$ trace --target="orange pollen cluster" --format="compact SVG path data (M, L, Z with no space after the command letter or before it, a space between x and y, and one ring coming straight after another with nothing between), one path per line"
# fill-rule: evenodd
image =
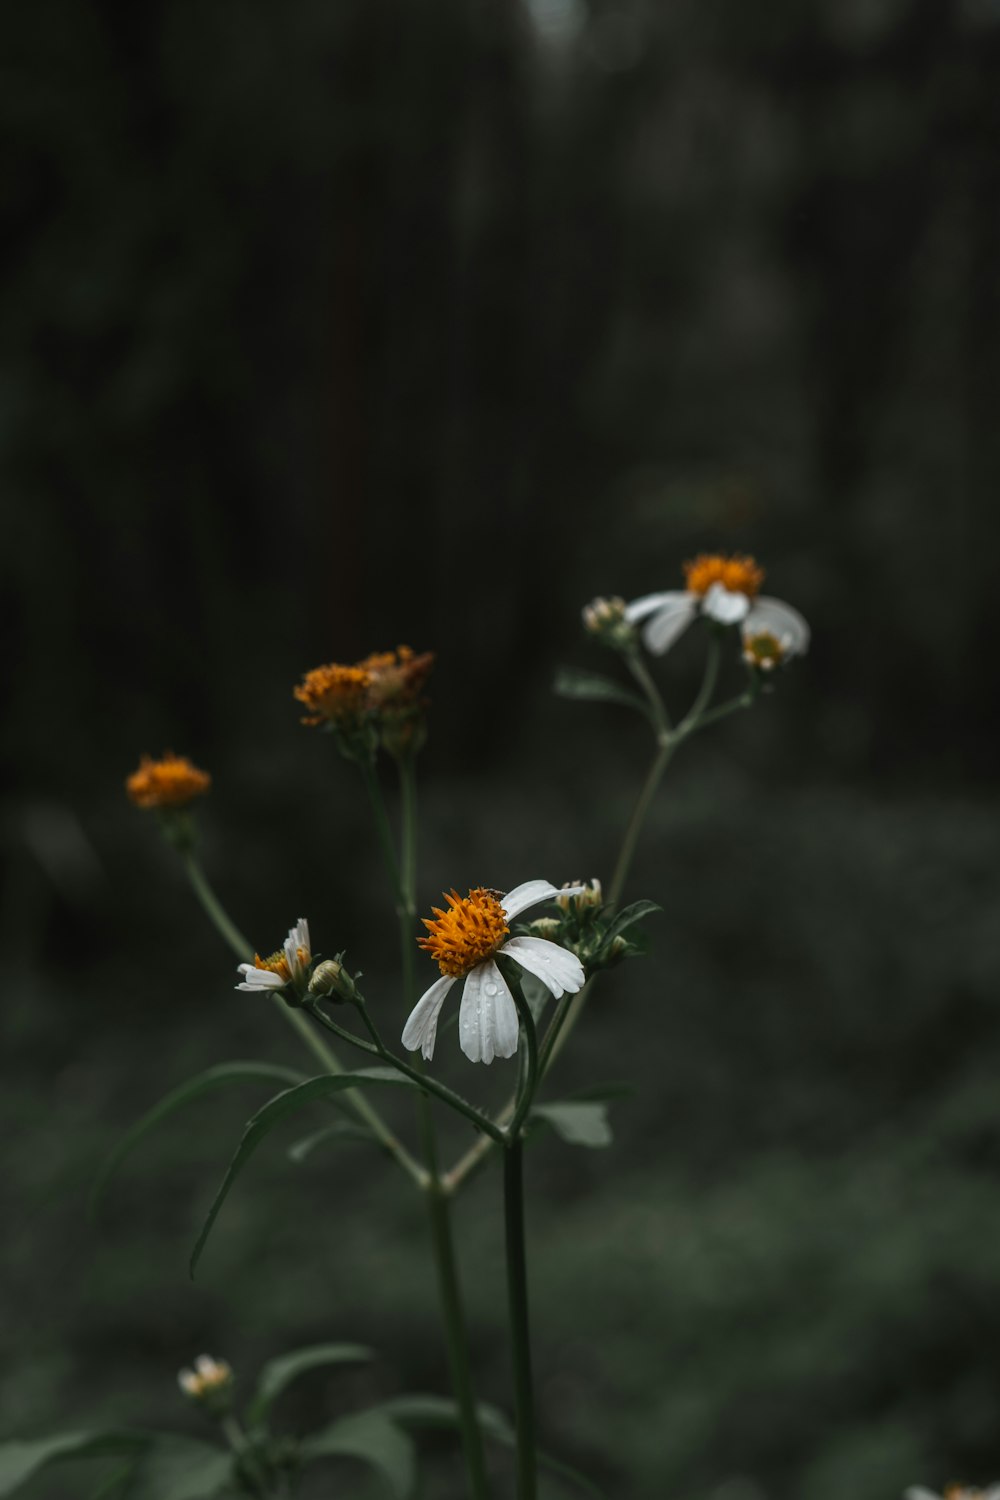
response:
M713 554L700 554L693 561L684 563L684 571L688 590L698 596L704 596L714 584L721 583L728 591L742 593L751 598L757 596L764 579L764 570L758 566L752 556L735 554L728 556Z
M125 783L127 794L133 803L143 809L182 807L198 796L207 792L211 784L211 776L197 768L187 759L167 751L161 759L155 760L147 755L142 756L139 768L128 777Z
M254 963L255 968L275 973L286 983L293 977L284 951L279 949L266 958L263 958L255 952ZM298 950L300 957L302 956L302 949Z
M371 673L362 666L348 666L329 664L308 672L301 683L294 688L294 696L311 711L302 719L303 724L314 725L329 721L340 723L357 718L365 708L368 690L372 680Z
M432 955L444 975L461 977L495 953L509 934L506 917L498 893L485 888L473 888L464 899L455 890L444 895L450 909L432 908L435 919L422 919L429 935L417 940L418 944Z

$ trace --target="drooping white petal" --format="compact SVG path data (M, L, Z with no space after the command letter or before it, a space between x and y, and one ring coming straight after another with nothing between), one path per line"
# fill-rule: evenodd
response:
M643 629L642 636L645 645L650 652L657 655L664 654L688 627L697 615L697 605L694 596L686 594L676 595L675 601L664 606L659 612L655 613Z
M238 965L238 971L244 974L247 982L242 982L235 987L239 989L251 991L257 990L283 988L287 981L281 979L279 975L272 971L259 969L248 963Z
M506 894L502 901L502 907L507 919L512 920L525 910L543 901L557 896L579 894L586 888L582 885L561 890L544 879L535 879L521 884Z
M625 620L632 625L665 607L689 603L693 596L686 591L675 590L656 593L641 597L627 604L625 610Z
M721 582L712 583L706 593L702 602L702 610L704 614L722 624L737 624L745 619L751 607L749 597L744 593L727 589Z
M516 1050L518 1037L518 1021L513 999L495 964L492 959L479 964L467 975L459 1015L460 1048L471 1061L489 1065L495 1056L508 1057Z
M789 653L802 655L807 652L810 641L810 629L804 617L793 607L781 600L767 596L761 596L755 600L743 623L744 635L751 635L766 631L774 635Z
M536 937L516 936L508 940L499 951L504 954L515 959L521 966L544 983L556 1000L566 993L574 993L581 989L585 981L585 972L577 956L554 942Z
M425 1059L429 1060L433 1057L439 1015L444 999L456 980L453 976L444 975L432 984L416 1004L407 1021L402 1034L402 1044L407 1050L414 1051L420 1049Z

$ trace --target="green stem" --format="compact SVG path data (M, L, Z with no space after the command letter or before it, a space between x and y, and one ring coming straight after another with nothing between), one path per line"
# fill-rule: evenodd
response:
M525 1251L523 1182L523 1146L520 1138L510 1139L504 1154L504 1203L509 1312L512 1343L517 1447L517 1500L536 1500L536 1441L530 1343L527 1274Z
M231 1414L219 1418L219 1425L240 1465L244 1474L253 1487L260 1500L268 1500L271 1495L271 1488L254 1455L250 1444L239 1422Z
M670 731L670 719L663 699L638 649L633 648L626 655L626 662L633 676L643 691L649 703L657 730Z
M407 903L395 850L392 834L374 765L369 759L365 758L358 762L371 807L384 864L392 887L393 897L398 909L405 911Z
M193 851L185 851L182 856L185 869L196 897L222 937L242 961L252 962L256 951L231 920L212 888L201 864ZM423 1176L421 1169L387 1125L375 1107L358 1091L351 1090L343 1097L405 1171L419 1183ZM346 1071L337 1057L305 1019L299 1010L288 1006L278 992L271 997L278 1011L300 1038L326 1072L337 1075Z
M386 1047L378 1033L363 1001L359 995L358 1010L373 1039L372 1043L367 1042L341 1027L315 1005L306 1005L305 1010L319 1024L343 1040L370 1054L377 1055L385 1062L470 1121L477 1129L486 1133L499 1145L506 1139L503 1130L460 1096L431 1076L410 1065Z
M636 801L623 839L609 889L608 901L611 907L618 906L639 838L651 803L664 773L673 755L677 741L673 738L667 738L659 743Z
M417 1099L418 1125L425 1167L429 1178L426 1195L430 1230L452 1387L457 1404L460 1433L472 1500L489 1500L482 1436L477 1416L467 1330L448 1197L442 1185L433 1115L429 1098L422 1092ZM415 934L418 824L416 768L414 756L406 754L397 759L401 805L401 895L399 918L404 1001L408 1015L416 998L416 949ZM417 1070L423 1075L422 1059L417 1060Z
M701 684L692 705L677 728L677 736L682 736L703 724L701 715L709 702L715 689L721 660L721 643L719 630L715 628L710 638L705 668Z
M523 1070L516 1102L507 1130L510 1139L515 1140L519 1138L522 1126L529 1112L540 1076L537 1034L530 1008L524 998L519 984L515 979L510 987L524 1032L526 1045Z

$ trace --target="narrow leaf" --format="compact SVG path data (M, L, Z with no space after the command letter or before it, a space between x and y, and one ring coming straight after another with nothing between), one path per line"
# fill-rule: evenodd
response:
M649 719L650 715L649 706L642 698L613 680L598 674L562 668L557 673L552 690L558 695L566 698L589 701L615 702L636 710Z
M646 917L662 910L657 903L647 900L639 900L624 908L612 921L604 933L605 944L609 943L617 936L623 933L629 928Z
M191 1255L189 1266L192 1277L217 1216L234 1182L261 1141L285 1118L317 1100L332 1097L351 1088L373 1084L384 1084L419 1089L419 1085L392 1068L379 1066L335 1075L324 1075L299 1084L274 1097L248 1121L238 1147L208 1213Z
M252 1426L262 1421L274 1400L299 1376L313 1369L340 1363L366 1361L374 1357L373 1351L365 1346L347 1343L312 1346L288 1353L267 1363L261 1371L254 1398L247 1412L247 1420Z
M395 1500L407 1500L413 1486L415 1474L415 1457L412 1440L379 1410L370 1410L340 1419L324 1430L305 1439L300 1448L300 1458L305 1463L328 1457L344 1457L355 1458L367 1463L382 1476Z
M63 1460L141 1450L149 1439L143 1435L117 1431L64 1433L32 1441L14 1441L0 1445L0 1498L10 1495L47 1464Z
M303 1080L304 1074L279 1065L254 1061L235 1061L215 1066L187 1081L165 1096L128 1130L115 1147L100 1170L91 1189L89 1207L93 1216L110 1179L135 1147L156 1125L180 1108L204 1094L229 1085L251 1081L281 1082L295 1085Z
M338 1120L300 1139L288 1148L288 1157L298 1165L305 1161L316 1147L331 1141L340 1142L354 1140L360 1140L378 1144L378 1139L370 1129L359 1121Z
M550 1125L565 1143L591 1148L601 1148L610 1145L613 1139L605 1104L601 1101L566 1101L534 1105L531 1111L531 1118L541 1120Z

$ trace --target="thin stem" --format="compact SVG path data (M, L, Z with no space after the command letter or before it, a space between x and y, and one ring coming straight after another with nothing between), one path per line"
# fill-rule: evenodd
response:
M512 1345L517 1446L517 1500L536 1500L536 1442L529 1325L528 1292L525 1249L523 1180L523 1146L520 1138L510 1139L505 1151L504 1183L505 1230L509 1311Z
M643 825L651 803L676 747L676 739L670 738L657 744L657 749L637 798L622 842L609 890L608 900L611 907L616 907L620 900Z
M243 1472L261 1500L269 1500L271 1488L259 1465L250 1443L240 1424L233 1415L225 1415L219 1419L219 1425L240 1465Z
M305 1006L307 1013L323 1027L347 1042L371 1054L376 1054L384 1061L415 1083L422 1089L438 1098L469 1120L478 1129L490 1135L498 1145L505 1140L504 1131L459 1095L431 1076L410 1065L385 1046L364 1004L359 997L358 1010L374 1041L374 1045L354 1035L334 1022L315 1005Z
M384 864L389 878L397 908L405 910L407 903L390 827L376 772L373 763L366 757L358 762L369 799Z
M670 730L670 719L663 698L650 673L640 652L634 648L626 653L626 662L633 676L645 694L651 708L657 730Z
M241 960L251 962L256 951L231 920L211 886L200 862L192 850L182 854L184 866L193 890L206 913L223 938ZM387 1125L375 1107L358 1091L349 1090L344 1098L382 1144L415 1181L421 1181L422 1171ZM325 1071L336 1076L346 1071L336 1056L304 1018L300 1011L289 1007L276 992L272 997L277 1010L309 1049Z
M524 998L519 985L516 981L510 986L525 1035L526 1048L524 1066L516 1103L507 1129L509 1137L513 1140L519 1139L522 1126L531 1106L540 1076L537 1034L530 1008Z
M721 659L721 644L719 632L716 628L710 638L705 668L701 684L692 705L678 726L677 734L682 735L697 727L703 722L701 715L710 701L716 685Z

